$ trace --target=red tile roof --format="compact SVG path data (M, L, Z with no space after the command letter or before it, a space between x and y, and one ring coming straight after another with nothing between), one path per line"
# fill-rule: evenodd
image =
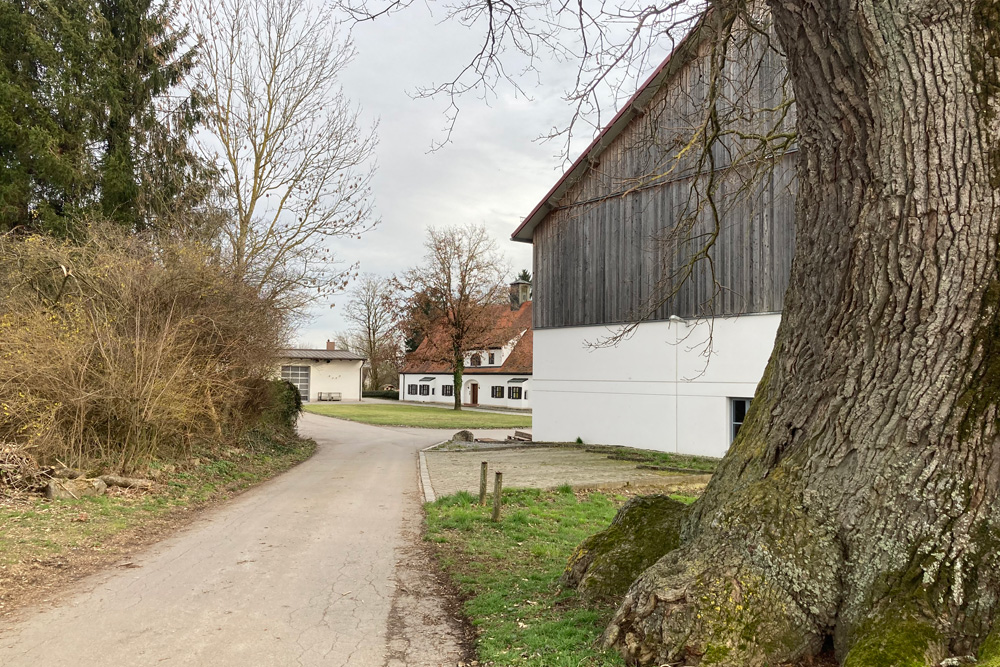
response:
M495 325L486 339L469 351L501 348L523 332L524 332L501 366L466 367L465 373L488 374L532 374L533 342L531 325L532 319L532 302L524 302L517 311L511 311L508 306L496 306ZM453 365L450 352L447 348L443 330L437 330L428 335L416 350L407 356L401 372L408 374L431 373L453 373Z

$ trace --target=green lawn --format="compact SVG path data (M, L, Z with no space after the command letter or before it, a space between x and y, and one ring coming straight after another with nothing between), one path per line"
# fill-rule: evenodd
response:
M470 411L466 410L458 411L442 408L407 405L365 404L311 404L304 406L305 411L317 414L376 425L408 426L412 427L462 429L518 428L531 426L531 414L504 414Z
M618 652L597 650L594 645L614 611L613 606L584 603L573 590L563 589L558 582L573 549L587 537L608 527L623 499L595 493L579 499L568 485L555 491L520 489L503 490L503 518L498 525L490 521L491 507L479 507L474 496L464 492L425 505L427 516L426 539L434 543L443 567L467 599L464 610L477 631L477 651L480 664L501 666L552 667L616 667L624 664ZM676 498L689 503L691 498Z
M491 507L479 507L473 495L463 492L427 505L427 539L435 543L440 561L466 599L465 612L477 630L477 651L480 664L502 666L557 667L611 667L625 664L616 652L595 650L594 644L614 610L609 606L588 606L571 590L564 590L557 584L573 549L588 536L607 527L617 510L614 500L596 492L580 502L568 486L558 491L518 489L504 490L502 522L495 524L490 521Z

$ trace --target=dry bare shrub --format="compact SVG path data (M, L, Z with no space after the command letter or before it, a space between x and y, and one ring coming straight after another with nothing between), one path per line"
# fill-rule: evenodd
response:
M185 455L196 441L218 437L248 416L242 411L259 380L271 373L270 363L285 331L283 315L220 265L210 247L182 241L155 242L95 224L83 245L37 236L0 236L0 440L29 447L43 463L59 460L72 466L99 463L105 468L128 471L153 459Z

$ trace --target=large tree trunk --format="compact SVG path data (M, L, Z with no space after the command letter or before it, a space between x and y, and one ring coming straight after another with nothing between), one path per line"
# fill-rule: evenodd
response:
M973 655L1000 662L991 633L1000 595L1000 449L997 423L1000 398L1000 283L997 263L1000 160L996 139L1000 11L996 0L959 3L930 0L768 0L796 94L799 138L799 188L795 263L775 350L740 435L684 527L684 544L645 572L632 586L604 638L639 663L772 665L818 652L831 637L839 659L847 665L937 665L944 657Z

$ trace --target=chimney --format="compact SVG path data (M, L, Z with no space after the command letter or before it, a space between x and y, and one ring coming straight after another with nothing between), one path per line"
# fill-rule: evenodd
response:
M336 343L333 341L327 340L326 345L326 350L329 351L336 350Z
M516 311L525 303L531 300L531 283L523 280L519 280L510 284L510 306L512 311Z

